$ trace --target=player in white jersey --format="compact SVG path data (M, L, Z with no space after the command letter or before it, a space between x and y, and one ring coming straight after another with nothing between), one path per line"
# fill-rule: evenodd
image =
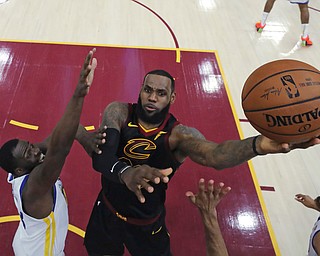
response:
M71 148L77 132L85 96L88 94L93 78L94 72L97 62L93 55L95 48L88 53L81 71L79 81L63 115L51 134L43 143L33 144L27 141L18 139L13 139L6 142L0 149L0 166L9 173L8 181L12 184L12 190L15 202L20 218L20 223L14 238L13 245L15 256L63 256L66 236L68 227L68 212L66 200L63 190L62 184L59 178L62 168Z
M316 256L320 255L320 216L315 223L311 234L309 239L309 243L308 256ZM296 200L301 203L308 208L313 209L320 212L320 196L316 197L318 198L313 199L308 195L301 194L297 194L295 197Z
M289 0L290 3L294 4L298 4L299 9L300 13L300 19L302 28L301 41L302 46L310 46L314 43L310 40L309 33L309 13L308 6L309 0ZM260 21L255 24L256 30L261 33L266 25L267 17L268 19L269 14L271 11L276 0L266 0L263 11L262 16Z
M12 184L12 190L14 201L21 219L13 241L13 247L15 255L26 255L26 251L30 255L51 255L64 256L64 249L68 226L68 211L66 198L63 189L62 182L58 179L53 188L53 196L54 198L52 211L48 217L41 219L37 219L30 216L24 212L22 204L21 192L29 175L25 175L15 178L9 173L8 178L8 182Z
M320 255L316 252L318 251L319 253L319 244L316 244L316 240L320 240L320 234L319 236L320 226L320 216L315 223L310 236L309 243L308 256L317 256Z

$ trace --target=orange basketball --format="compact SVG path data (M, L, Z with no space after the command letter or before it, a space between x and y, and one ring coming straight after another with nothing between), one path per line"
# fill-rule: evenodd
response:
M320 74L319 70L308 64L300 61L287 59L273 61L263 65L255 70L247 79L242 90L242 107L247 118L253 127L263 135L279 142L300 142L305 141L320 135Z

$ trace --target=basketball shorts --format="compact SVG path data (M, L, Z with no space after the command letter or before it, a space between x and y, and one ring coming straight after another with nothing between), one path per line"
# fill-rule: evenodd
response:
M142 226L134 225L125 222L114 215L105 205L102 198L102 192L100 192L96 201L87 226L84 242L87 251L89 255L124 255L124 245L132 256L171 256L170 247L170 238L165 223L165 210L155 222L149 225Z

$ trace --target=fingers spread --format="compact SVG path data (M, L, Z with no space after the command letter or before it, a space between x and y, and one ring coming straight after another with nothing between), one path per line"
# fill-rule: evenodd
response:
M199 181L199 194L202 194L200 195L205 196L205 183L203 178L202 177Z
M231 187L224 187L221 192L222 196L224 196L229 192L231 191Z
M142 180L140 184L140 186L146 190L150 193L151 193L155 190L154 189L149 183L144 180Z
M97 66L97 60L98 59L94 58L93 57L91 65L91 69L94 70Z
M144 203L145 202L145 198L142 193L140 189L138 187L135 192L136 195L138 199L141 203Z
M186 192L186 195L193 204L195 204L196 200L196 196L190 191Z
M162 180L164 183L168 183L169 182L169 178L166 176L165 177L164 176Z

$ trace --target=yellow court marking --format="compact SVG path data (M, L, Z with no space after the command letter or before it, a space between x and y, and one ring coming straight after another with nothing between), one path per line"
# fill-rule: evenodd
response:
M0 41L5 42L13 42L30 43L51 44L64 45L85 46L107 47L121 48L138 49L162 50L175 51L176 53L176 62L179 63L181 62L181 52L198 52L215 53L218 51L214 50L208 50L196 49L174 48L160 47L140 46L121 45L103 44L82 43L74 42L62 42L50 41L30 40L26 40L6 39L1 39L0 37Z
M0 223L12 222L16 221L20 221L20 219L19 215L10 215L12 216L8 216L0 217Z
M194 52L213 53L217 53L217 50L208 50L200 49L182 48L176 49L178 48L161 47L141 46L124 45L104 44L81 43L73 42L64 42L50 41L30 40L24 40L8 39L0 38L0 42L12 42L29 43L50 44L62 45L77 46L88 46L93 47L91 46L102 47L125 48L132 49L141 49L160 50L177 51L182 52L186 51L187 52Z
M88 131L95 130L95 128L92 124L92 126L87 126L84 128Z
M10 120L9 124L24 128L34 130L39 130L39 126L27 124L25 123L13 120ZM92 126L87 126L84 128L88 131L95 130L95 126L91 125Z
M11 222L20 221L20 219L19 215L10 215L12 216L8 216L0 217L0 224L3 223ZM85 231L71 224L68 225L68 230L78 235L83 238L84 238L85 234Z
M85 233L86 232L81 229L71 224L68 225L68 230L82 237L83 239L85 235Z
M27 124L25 123L13 120L9 120L11 121L9 123L13 125L28 129L34 130L38 130L39 128L39 126Z
M179 63L180 63L181 55L181 53L179 49L177 49L176 52L176 62Z

